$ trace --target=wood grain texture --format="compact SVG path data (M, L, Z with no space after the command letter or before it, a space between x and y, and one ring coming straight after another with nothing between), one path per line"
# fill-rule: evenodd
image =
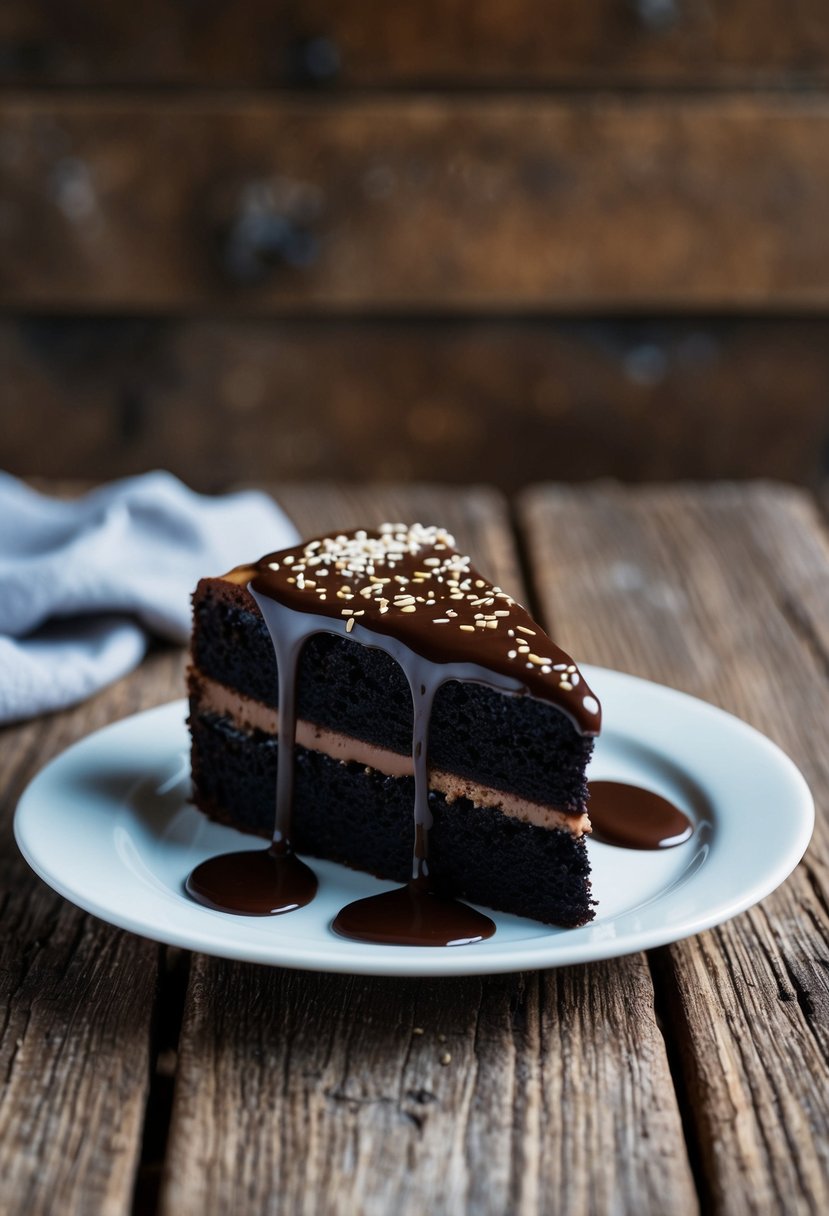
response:
M826 397L829 384L829 324L824 320L461 321L403 322L29 318L20 322L0 319L0 363L14 424L0 429L0 466L19 475L109 477L165 466L196 487L210 490L230 480L336 476L353 480L483 480L510 491L538 479L574 480L612 474L626 480L765 475L815 484L829 437ZM41 437L58 433L61 444L43 443Z
M715 1L704 6L684 0L581 0L404 0L391 5L381 0L246 0L231 4L171 5L160 0L147 0L137 9L115 8L99 0L5 0L0 27L0 82L41 86L193 86L215 88L263 86L385 87L589 85L593 87L675 85L734 87L766 84L799 85L825 83L829 75L829 33L821 0Z
M304 974L196 958L186 1009L161 1209L165 1216L252 1211L264 1213L460 1213L609 1212L632 1213L696 1212L696 1199L646 961L639 956L610 963L543 974L439 982L362 979ZM519 588L515 554L502 500L490 492L298 486L280 488L279 497L305 533L395 516L444 521L502 586Z
M559 639L582 658L651 677L711 700L753 723L784 747L803 770L815 794L819 813L815 837L804 862L773 896L721 928L659 953L654 962L680 1051L693 1131L704 1165L707 1210L727 1213L824 1212L829 1204L829 888L827 884L829 767L826 749L829 546L814 504L786 487L652 488L634 493L609 485L578 493L552 487L532 490L523 499L523 514L540 596Z
M342 101L167 99L10 99L0 107L0 300L6 307L70 311L234 309L244 312L496 311L826 308L829 297L829 231L824 218L829 189L829 100L817 95L655 99L580 95L567 98L390 98Z
M122 1216L130 1212L153 1056L152 1019L158 976L159 947L84 915L37 880L16 850L11 834L12 812L25 784L46 761L86 733L125 715L181 694L182 652L165 649L149 658L138 677L124 679L74 710L3 729L0 751L0 846L0 1133L0 1210L13 1215Z

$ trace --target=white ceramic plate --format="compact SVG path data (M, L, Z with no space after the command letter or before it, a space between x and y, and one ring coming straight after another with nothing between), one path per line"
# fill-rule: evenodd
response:
M25 791L16 812L15 831L19 847L34 870L58 892L87 911L118 926L155 940L224 957L289 967L351 973L418 976L478 974L551 967L612 957L672 942L729 919L769 894L791 873L806 849L814 823L813 801L805 781L792 762L764 736L731 715L687 695L618 672L586 668L584 673L603 701L604 730L591 765L591 777L637 782L671 798L693 818L696 832L686 844L661 852L638 852L590 842L597 917L588 927L558 930L522 918L496 913L496 936L478 945L450 948L371 946L334 936L329 923L344 903L394 885L331 863L310 861L320 880L319 895L309 906L287 915L261 919L216 913L192 902L182 890L185 877L198 862L217 853L262 845L257 839L210 822L188 804L189 766L184 702L168 704L114 724L82 740L46 766Z

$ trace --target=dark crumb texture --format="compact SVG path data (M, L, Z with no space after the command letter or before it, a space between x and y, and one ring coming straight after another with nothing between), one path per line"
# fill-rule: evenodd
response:
M433 708L429 744L430 762L439 768L565 811L578 814L585 808L587 792L585 770L593 749L593 738L582 736L560 710L536 698L504 695L482 685L454 681L439 688ZM413 727L411 695L402 669L385 652L325 633L310 638L303 651L298 670L298 715L308 721L405 755L410 753ZM259 611L241 606L250 599L240 591L236 600L217 592L209 579L200 584L194 607L193 661L204 674L272 707L277 703L277 671L271 642Z
M584 839L576 839L566 831L540 829L462 799L448 804L443 794L429 794L435 824L430 834L430 868L437 888L490 907L565 927L580 926L594 917L590 896L589 865ZM313 751L297 747L294 829L296 851L336 861L403 883L410 878L412 852L414 779L392 778L355 764L345 764ZM208 714L191 719L194 801L206 814L267 838L272 830L277 762L277 741L268 735L242 733L226 718Z

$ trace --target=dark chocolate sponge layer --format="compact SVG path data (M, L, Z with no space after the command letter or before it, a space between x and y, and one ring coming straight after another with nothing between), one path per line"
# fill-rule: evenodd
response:
M452 682L437 691L431 720L429 755L433 765L476 781L572 813L583 811L587 797L585 769L593 748L593 739L580 735L567 717L557 708L533 697L506 695L480 684ZM405 755L411 754L413 721L411 695L402 669L384 652L327 634L319 634L308 640L300 660L298 678L298 717ZM202 584L194 606L193 662L205 674L253 698L276 707L279 681L272 646L262 616L214 593L209 584Z
M441 794L429 794L434 825L430 833L430 868L437 887L474 902L565 927L576 927L594 918L589 893L589 864L584 840L561 830L545 830L460 799L448 804ZM294 843L298 852L333 860L403 883L411 874L414 784L413 778L391 778L355 764L345 764L314 751L296 748ZM206 715L192 719L194 799L202 811L268 838L272 830L278 747L272 736L240 732L228 718Z

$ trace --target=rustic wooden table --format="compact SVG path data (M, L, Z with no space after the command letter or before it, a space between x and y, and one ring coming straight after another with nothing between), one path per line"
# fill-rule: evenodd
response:
M802 767L818 799L818 828L807 858L779 892L720 929L645 955L557 971L452 981L395 981L296 973L183 954L117 931L63 902L30 873L11 841L12 810L24 785L44 762L91 729L182 694L183 653L159 648L135 674L74 710L5 730L0 757L2 824L0 1087L0 1210L6 1213L225 1215L241 1213L617 1213L826 1213L829 1209L829 839L822 813L829 787L825 725L829 718L829 549L817 506L801 492L767 485L622 489L609 485L531 488L511 506L489 489L289 487L279 495L305 533L390 516L445 522L501 585L518 590L578 658L635 672L700 695L747 719L780 743Z

